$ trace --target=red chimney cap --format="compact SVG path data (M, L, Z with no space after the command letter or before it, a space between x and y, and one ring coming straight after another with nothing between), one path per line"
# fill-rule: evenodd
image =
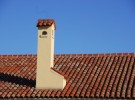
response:
M52 19L39 19L37 23L37 27L48 26L52 26L50 25L54 24L54 28L56 29L56 24L54 20Z

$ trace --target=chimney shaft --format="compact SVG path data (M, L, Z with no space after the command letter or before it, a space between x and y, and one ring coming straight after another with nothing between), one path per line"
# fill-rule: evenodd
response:
M38 45L37 62L37 66L36 83L36 88L43 89L63 89L66 84L66 81L63 76L57 73L50 68L54 66L54 32L56 28L56 24L55 24L54 20L50 19L46 19L44 20L39 20L37 24L38 30Z

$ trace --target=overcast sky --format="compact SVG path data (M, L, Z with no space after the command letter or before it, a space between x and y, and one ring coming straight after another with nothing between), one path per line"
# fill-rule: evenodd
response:
M135 52L135 0L0 0L0 54L37 54L37 29L36 24L38 19L47 18L52 18L56 21L55 42L55 54L65 54L71 53L69 54L80 53L108 53L131 52Z

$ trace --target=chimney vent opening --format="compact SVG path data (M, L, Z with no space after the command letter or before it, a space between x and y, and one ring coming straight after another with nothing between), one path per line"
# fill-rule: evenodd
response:
M47 33L48 32L44 31L43 30L42 35L47 35Z

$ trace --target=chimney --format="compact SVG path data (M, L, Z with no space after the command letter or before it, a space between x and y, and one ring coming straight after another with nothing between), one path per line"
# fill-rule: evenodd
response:
M52 19L45 19L41 20L38 20L37 26L38 28L38 45L37 60L37 64L36 81L36 88L41 89L63 89L65 87L66 83L66 81L63 76L59 74L53 70L52 69L54 65L54 32L56 29L56 25L54 20Z

